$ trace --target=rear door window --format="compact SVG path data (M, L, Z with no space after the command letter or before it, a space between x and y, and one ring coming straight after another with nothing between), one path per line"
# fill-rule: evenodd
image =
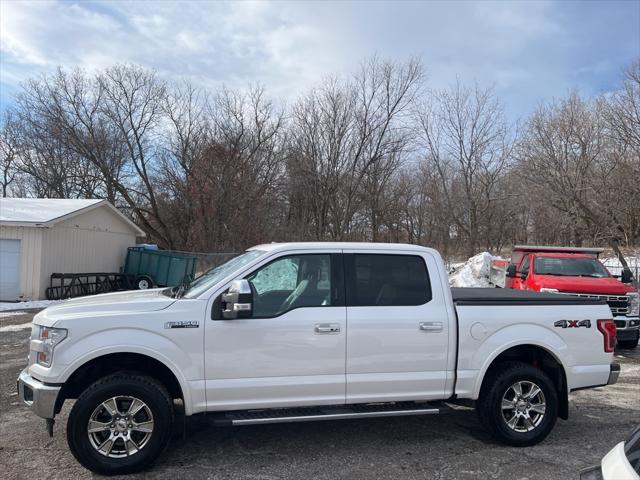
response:
M419 256L407 255L361 254L346 254L345 259L347 278L347 306L412 306L425 304L431 300L432 296L427 269L423 258Z

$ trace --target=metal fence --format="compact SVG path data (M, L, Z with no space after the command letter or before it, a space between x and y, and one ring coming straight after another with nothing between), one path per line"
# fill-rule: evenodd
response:
M626 260L633 275L633 285L638 288L640 285L640 257L631 257ZM622 271L622 266L618 259L612 258L607 258L605 259L601 259L602 262L613 275L621 275Z

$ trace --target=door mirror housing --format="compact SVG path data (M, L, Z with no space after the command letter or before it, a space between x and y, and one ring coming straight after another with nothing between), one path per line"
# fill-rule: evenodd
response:
M241 318L248 318L252 316L252 312L253 296L250 284L245 278L240 280L236 280L231 283L227 292L221 295L222 318L226 320Z
M621 282L624 283L628 284L632 283L633 279L633 275L630 269L623 269L620 278L621 276Z
M506 277L511 278L515 278L516 276L516 265L514 264L509 264L506 269Z

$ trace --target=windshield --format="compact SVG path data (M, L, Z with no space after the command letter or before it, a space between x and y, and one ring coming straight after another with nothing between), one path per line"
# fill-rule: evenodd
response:
M536 274L543 275L570 276L580 276L601 278L605 277L609 277L609 273L603 265L595 259L589 258L536 257L534 270Z
M263 250L250 250L216 267L211 269L192 281L189 287L184 293L183 298L195 298L217 283L234 270L246 265L265 253Z

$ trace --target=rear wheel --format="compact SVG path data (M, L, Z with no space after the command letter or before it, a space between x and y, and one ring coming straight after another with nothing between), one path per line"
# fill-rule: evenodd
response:
M555 424L558 410L558 394L549 377L542 371L527 364L514 362L500 365L501 369L490 376L483 387L477 405L477 411L481 421L496 438L504 443L514 446L529 446L540 442L549 434Z
M109 376L97 381L81 394L71 410L67 426L67 438L70 449L77 460L86 468L96 473L109 475L130 473L140 471L152 463L166 446L170 438L173 420L173 408L171 399L165 388L154 379L140 375L122 373Z

